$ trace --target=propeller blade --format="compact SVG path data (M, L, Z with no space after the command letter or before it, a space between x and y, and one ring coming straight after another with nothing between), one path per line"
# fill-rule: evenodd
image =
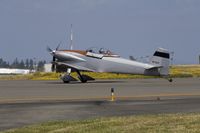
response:
M61 40L56 48L56 51L59 49L60 45L62 42Z
M48 52L52 52L53 51L48 45L47 48L46 48Z

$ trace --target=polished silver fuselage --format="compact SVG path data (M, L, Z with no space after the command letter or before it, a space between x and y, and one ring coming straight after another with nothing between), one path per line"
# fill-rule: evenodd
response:
M154 69L154 65L140 62L134 61L128 59L122 58L118 56L105 56L100 54L96 56L98 57L92 56L88 56L87 52L84 54L78 52L68 51L55 51L57 52L53 55L58 59L58 63L61 62L61 64L64 64L70 67L80 70L91 71L96 72L100 72L119 73L131 74L150 75L160 75L158 69Z

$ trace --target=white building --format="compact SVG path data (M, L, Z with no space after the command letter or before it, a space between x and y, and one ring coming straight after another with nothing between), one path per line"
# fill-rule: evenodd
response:
M0 68L0 74L3 74L1 75L6 74L29 74L31 71L27 69L14 69L4 68Z
M51 66L53 65L51 64L44 64L44 72L52 72Z

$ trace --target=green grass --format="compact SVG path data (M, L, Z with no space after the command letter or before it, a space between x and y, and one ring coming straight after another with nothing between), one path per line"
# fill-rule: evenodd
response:
M175 78L178 77L200 77L200 65L177 65L179 66L174 66L170 67L170 73L171 77ZM49 73L37 72L37 73L25 75L20 75L2 76L1 75L0 80L58 80L60 77L61 73ZM96 79L130 79L147 78L159 78L155 76L131 75L132 74L122 74L104 73L100 73L86 72L82 72L82 74L85 74L90 76ZM72 73L72 76L77 77L77 75L76 73Z
M0 80L56 80L60 79L60 75L63 73L51 73L37 72L37 73L25 75L16 75L4 76L0 77ZM135 75L127 74L122 74L106 73L101 73L87 72L83 72L80 74L84 74L92 77L96 79L128 79L145 78L152 78L152 76ZM77 78L77 75L74 71L71 75L76 78ZM157 77L155 76L154 76L155 78Z
M37 125L28 126L22 128L9 130L2 133L122 133L120 132L127 133L196 133L200 132L200 114L160 114L158 115L139 115L135 116L117 117L113 117L101 118L85 120L77 121L65 121L49 122Z
M200 77L200 65L178 65L176 66L172 66L170 69L170 75L173 77Z

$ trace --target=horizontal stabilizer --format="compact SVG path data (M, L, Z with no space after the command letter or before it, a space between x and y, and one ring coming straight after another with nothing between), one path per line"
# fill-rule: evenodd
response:
M146 68L146 70L149 70L159 68L163 68L163 66L154 66L152 67Z

